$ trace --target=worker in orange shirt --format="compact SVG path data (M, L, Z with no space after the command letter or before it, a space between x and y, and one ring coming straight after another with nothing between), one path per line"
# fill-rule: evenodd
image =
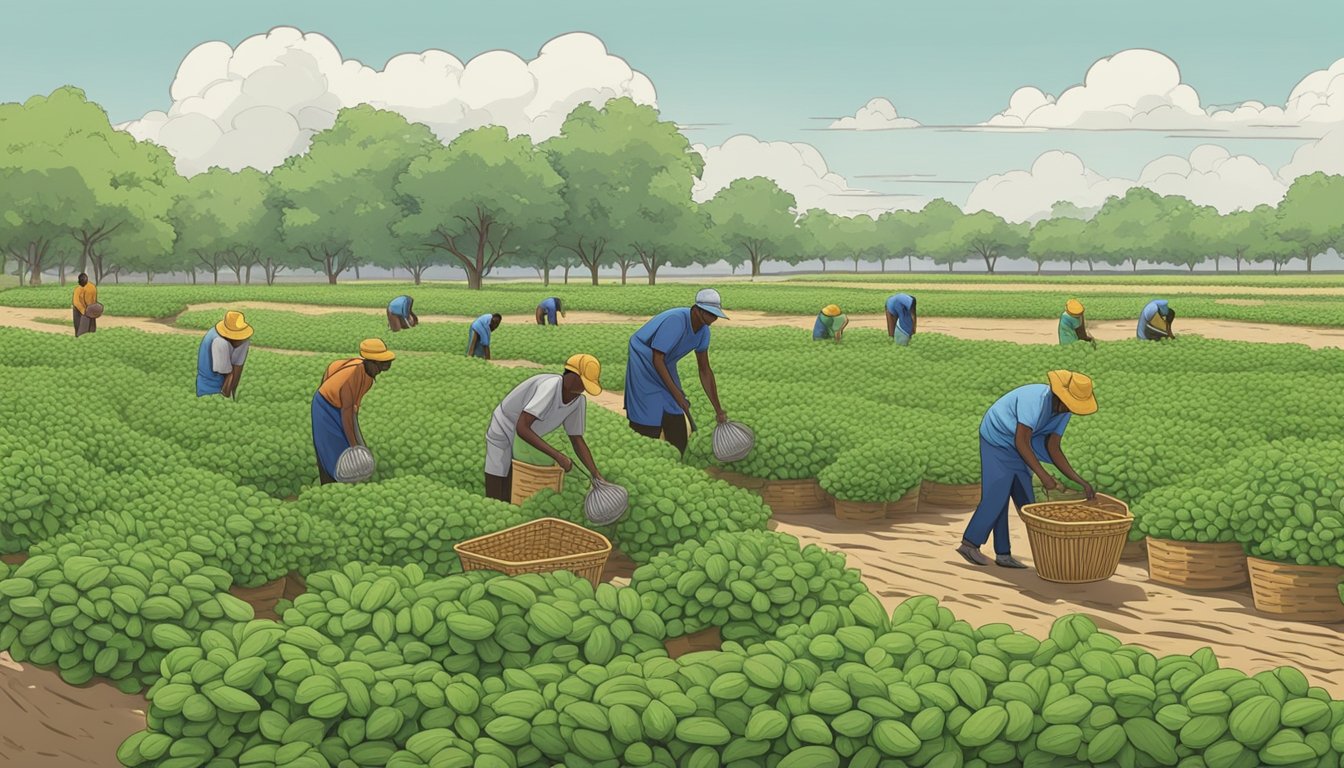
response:
M92 317L86 314L90 305L97 304L97 289L95 284L90 281L86 273L80 273L77 280L78 284L74 291L72 300L73 312L73 320L76 336L96 331L96 318L100 313L96 311ZM101 310L101 305L97 308Z
M335 482L336 467L342 453L351 446L364 445L358 422L358 412L363 398L373 386L376 376L390 369L395 356L380 339L368 339L360 343L359 357L337 361L328 366L312 403L312 429L320 481L323 485Z

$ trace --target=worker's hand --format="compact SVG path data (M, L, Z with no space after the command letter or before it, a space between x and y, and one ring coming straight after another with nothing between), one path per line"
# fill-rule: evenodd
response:
M716 419L718 423L722 424L728 422L728 416L724 410L721 409L716 412Z
M1081 484L1087 500L1095 500L1097 494L1092 485L1084 480Z
M1062 487L1058 480L1048 473L1044 473L1039 479L1044 490L1048 492L1052 492L1060 490Z
M690 414L692 411L689 401L683 393L677 393L675 401L677 405L681 408L684 413Z
M557 464L561 467L563 471L567 473L571 471L574 466L574 462L566 456L562 455L557 460Z
M593 471L592 476L593 480L597 481L601 481L606 482L604 477L599 471Z

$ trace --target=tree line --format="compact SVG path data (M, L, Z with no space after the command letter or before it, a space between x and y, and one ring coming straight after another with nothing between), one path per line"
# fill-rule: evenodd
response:
M538 143L495 126L467 131L445 145L424 126L367 105L341 110L331 128L313 136L309 149L269 171L213 169L184 179L166 149L112 128L104 111L74 87L0 106L0 271L12 267L22 284L40 285L44 273L89 272L96 281L134 273L147 277L175 273L271 284L284 270L312 269L333 282L364 265L406 271L417 284L432 266L460 267L474 289L499 267L534 267L548 283L554 270L586 270L595 285L601 268L618 269L624 284L633 269L654 284L661 269L725 262L756 277L766 263L836 262L889 261L928 259L950 270L963 263L993 272L1002 259L1025 258L1043 264L1138 266L1141 262L1195 267L1210 259L1269 264L1276 272L1298 258L1310 272L1314 256L1344 243L1344 177L1316 174L1295 180L1281 204L1228 214L1138 187L1109 200L1093 216L1064 203L1036 224L1015 224L987 211L967 213L941 198L918 210L846 217L818 209L800 211L793 196L765 177L738 179L701 204L691 197L705 164L673 122L660 120L657 110L623 99L574 108L558 136Z

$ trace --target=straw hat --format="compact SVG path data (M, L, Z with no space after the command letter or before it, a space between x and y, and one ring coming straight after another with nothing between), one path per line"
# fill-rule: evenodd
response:
M231 341L240 341L248 339L253 335L254 330L245 320L244 315L237 311L227 311L223 320L215 325L215 329L220 336Z
M1087 415L1097 412L1098 406L1095 398L1092 378L1083 374L1065 370L1049 371L1048 378L1052 393L1062 401L1072 414Z
M603 391L600 381L601 366L599 361L594 356L587 354L575 354L568 359L565 365L565 370L579 375L588 394L596 396Z
M361 357L365 359L382 362L391 361L395 358L395 354L387 348L384 342L380 339L366 339L360 343L359 350Z
M1084 312L1084 306L1081 301L1074 299L1069 299L1066 304L1066 310L1067 314L1077 317L1082 315Z
M831 304L822 309L822 313L828 317L835 317L842 314L840 307L835 304Z

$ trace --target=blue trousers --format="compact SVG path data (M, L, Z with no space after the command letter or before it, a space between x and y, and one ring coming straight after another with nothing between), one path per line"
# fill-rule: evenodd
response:
M1010 500L1020 507L1035 501L1032 483L1032 472L1015 448L1000 448L989 443L982 437L980 441L980 453L982 465L981 499L966 528L963 539L978 547L984 545L993 532L995 555L1011 555L1008 512ZM1045 454L1043 438L1032 442L1039 460Z
M341 455L350 445L345 433L340 410L331 404L319 393L314 393L311 412L314 447L320 469L333 479L336 465Z

